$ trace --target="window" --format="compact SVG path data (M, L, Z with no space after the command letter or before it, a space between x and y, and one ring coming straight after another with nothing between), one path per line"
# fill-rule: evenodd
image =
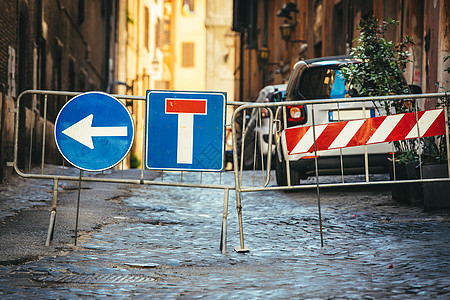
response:
M16 95L16 80L15 76L16 72L15 73L16 61L16 53L15 49L10 46L8 46L8 90L7 95L11 97L15 97Z
M149 49L149 27L150 23L149 8L147 7L145 7L144 14L144 24L145 28L144 29L144 41L145 47L148 51Z
M76 89L76 80L75 63L75 59L72 57L69 58L68 75L69 79L68 86L69 91L75 91Z
M341 74L339 69L331 69L326 67L324 68L313 68L305 70L301 78L299 89L300 94L306 99L318 99L341 98L345 98L348 93L343 76Z
M250 20L249 19L249 8L250 4L249 1L237 0L233 0L233 25L232 30L238 32L244 32L247 28L249 25Z
M183 16L188 16L193 14L194 12L194 0L183 0L182 5L181 11Z
M362 1L361 4L361 17L364 19L366 19L372 15L373 15L373 6L374 8L373 0L368 0L366 1ZM393 3L389 3L388 7L393 7L393 4L395 4L395 2L391 2Z
M164 81L156 80L155 83L155 88L158 89L169 89L169 81Z
M247 47L250 49L257 49L258 45L258 31L259 33L258 24L258 1L254 0L252 0L251 3L250 17L250 21L248 31L248 36Z
M157 23L155 25L155 47L160 48L162 48L161 37L162 33L162 29L161 22L160 18L157 18Z
M344 21L344 12L343 3L341 2L334 6L333 15L333 20L334 36L333 34L334 42L334 55L341 55L346 54L346 30L343 28L346 28L346 25Z
M78 3L78 25L80 25L84 22L85 14L85 5L84 0L79 0Z
M54 89L59 91L62 90L62 70L63 50L63 43L57 38L55 38L56 42L55 56L54 59L55 59L54 66L55 71L54 69L53 79Z
M163 34L163 45L166 46L170 46L171 44L171 23L170 19L165 18L163 22L163 30L162 28Z
M194 65L194 43L182 43L182 66L185 67L193 67Z
M314 47L315 57L319 57L322 56L322 21L323 9L322 0L318 0L315 4L314 11L314 22L313 26L314 38Z

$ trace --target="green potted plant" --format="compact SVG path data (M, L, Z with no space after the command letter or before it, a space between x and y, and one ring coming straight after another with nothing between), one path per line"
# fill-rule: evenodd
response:
M380 24L374 16L361 20L359 28L361 33L356 46L352 51L351 55L361 60L361 64L354 64L342 68L342 73L349 85L356 90L356 94L362 96L380 96L400 94L407 94L411 92L404 79L403 74L407 65L410 61L407 47L414 44L412 39L408 36L398 44L386 40L383 35L387 29L398 23L391 19ZM422 138L419 145L416 139L394 142L395 158L395 164L390 164L392 179L395 165L395 178L400 179L417 179L421 177L419 169L422 170L422 178L441 178L449 176L447 163L447 152L445 136ZM403 203L424 205L424 209L445 208L450 208L450 202L447 195L441 191L450 189L450 182L434 182L419 184L397 184L392 186L392 197ZM387 114L394 114L410 112L414 111L416 104L414 100L405 100L392 102L385 101L381 103ZM442 106L447 99L440 99L436 106ZM419 147L421 152L421 162L418 155ZM450 73L450 66L443 70ZM444 58L444 62L450 59L450 55Z
M409 45L414 45L413 39L407 35L400 43L395 44L391 41L386 40L383 36L386 31L391 27L397 25L397 21L390 19L383 21L380 26L378 19L373 16L371 16L366 19L361 19L360 25L357 29L361 32L359 38L356 39L357 45L352 50L351 55L357 59L361 60L361 64L351 64L342 68L342 73L346 81L356 92L359 96L382 96L408 94L410 91L403 75L408 63L411 62L407 49ZM417 154L416 148L414 141L407 140L393 143L398 154L397 159L404 161L416 160ZM414 108L415 104L414 100L406 100L402 101L381 101L387 114L412 112Z
M352 94L360 96L382 96L406 94L411 92L404 78L403 74L410 60L407 48L414 43L411 37L407 36L400 42L395 44L384 37L384 33L391 27L398 24L395 20L389 19L379 24L379 20L373 16L366 19L362 19L358 28L360 35L356 40L357 44L352 50L351 55L362 62L358 64L353 64L343 67L341 71L346 81L353 90ZM394 141L395 159L395 173L391 163L391 178L394 173L397 179L405 179L418 178L417 168L418 164L418 146L416 140ZM392 192L393 198L403 202L414 204L421 202L421 196L420 186L412 184L393 185ZM402 101L380 101L387 115L411 112L415 109L415 100L406 100Z

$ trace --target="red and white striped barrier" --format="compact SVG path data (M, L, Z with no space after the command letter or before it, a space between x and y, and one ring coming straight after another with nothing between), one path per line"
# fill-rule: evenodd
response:
M365 145L388 142L417 138L420 130L420 137L425 137L445 134L445 120L443 108L434 110L420 111L417 115L418 122L417 123L415 113L409 113L363 119L341 122L318 125L315 126L316 146L317 151L335 149ZM285 132L288 154L297 154L310 152L314 152L313 126L288 128Z

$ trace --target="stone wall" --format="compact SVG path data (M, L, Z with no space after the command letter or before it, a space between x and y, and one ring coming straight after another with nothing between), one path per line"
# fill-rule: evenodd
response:
M17 164L22 171L28 172L30 167L41 165L42 159L44 120L37 110L33 111L23 106L19 109L20 113L20 124L18 134ZM14 144L15 114L9 111L15 108L16 103L12 98L0 93L1 104L0 147L0 181L7 179L10 175L14 173L12 168L7 166L7 162L13 161L14 157ZM47 121L45 127L45 153L44 160L45 164L61 164L63 159L57 148L54 137L54 123Z
M0 93L0 158L0 182L4 180L7 176L12 174L12 168L6 168L6 162L14 160L13 159L14 121L14 114L9 112L10 110L14 108L14 102L12 98L7 96L6 94Z

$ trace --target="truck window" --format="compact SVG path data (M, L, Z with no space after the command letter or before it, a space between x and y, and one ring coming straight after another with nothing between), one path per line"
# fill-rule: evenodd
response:
M307 99L320 99L341 98L345 98L346 94L348 94L348 90L346 89L345 80L341 74L339 69L323 68L312 68L304 71L300 81L299 90L300 94Z

